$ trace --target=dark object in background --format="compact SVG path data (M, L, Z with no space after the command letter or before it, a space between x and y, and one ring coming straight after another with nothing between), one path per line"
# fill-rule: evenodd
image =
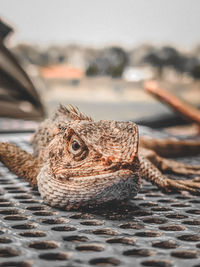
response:
M200 60L198 57L189 55L189 56L182 53L170 46L164 46L162 47L153 49L143 57L142 62L143 63L149 64L157 68L159 77L162 78L163 71L165 67L171 67L175 69L177 71L181 73L187 73L195 79L200 79Z
M191 72L191 76L196 79L200 79L200 62L199 62L194 66L193 66L190 72Z
M13 30L10 27L0 20L0 117L6 117L19 118L35 120L41 120L45 117L45 112L39 96L36 90L34 85L31 80L27 74L20 65L14 55L8 50L4 44L5 37Z
M101 51L97 57L89 63L88 67L86 70L86 74L87 76L108 75L114 77L121 77L125 67L127 66L128 62L128 57L126 53L122 48L116 47L112 47Z
M181 65L182 61L182 57L177 50L172 47L166 46L164 46L151 52L143 58L144 63L149 63L153 66L157 67L158 69L158 73L159 77L162 77L162 75L164 67L170 66L176 68L177 68Z
M173 113L171 114L160 114L149 117L147 117L139 118L138 120L134 120L134 122L138 124L143 126L147 126L156 129L160 129L160 128L176 126L182 125L186 125L189 123L182 118L180 116Z
M0 41L2 42L5 37L8 36L9 33L14 31L13 30L9 25L8 25L2 22L1 18L0 20Z

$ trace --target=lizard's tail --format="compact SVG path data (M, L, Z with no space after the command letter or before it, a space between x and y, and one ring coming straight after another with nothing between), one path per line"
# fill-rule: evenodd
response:
M39 172L39 163L37 159L27 152L23 150L19 147L13 144L7 143L0 143L0 161L4 163L8 169L17 175L21 177L26 179L33 187L37 186L37 182L36 178Z
M200 140L190 139L180 140L176 138L172 138L162 139L150 137L145 137L141 136L140 139L140 145L145 148L153 150L159 154L160 156L167 157L175 157L184 156L195 155L200 154Z

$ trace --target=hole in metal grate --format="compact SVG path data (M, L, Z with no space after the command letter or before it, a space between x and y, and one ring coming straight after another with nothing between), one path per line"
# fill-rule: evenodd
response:
M159 228L160 230L169 231L184 231L186 228L184 226L178 225L166 225L164 226L160 226Z
M0 210L0 214L5 215L13 215L18 214L22 212L20 209L20 211L16 209L6 209L8 210L4 209L6 210Z
M12 262L9 262L8 261L0 263L0 267L30 267L33 265L30 263L25 261L19 262L14 262L16 261Z
M17 220L15 221L27 220L28 218L29 217L18 215L9 215L2 218L6 220L12 220L10 221Z
M186 208L184 207L188 207L192 206L186 203L174 203L176 204L171 204L171 207L177 207L182 208L180 207Z
M189 200L193 197L192 196L188 196L184 195L186 196L182 195L178 195L177 197L176 195L176 199L185 200Z
M68 260L70 258L70 254L66 252L61 252L59 253L49 253L41 254L40 253L39 258L50 261L61 261Z
M166 217L172 219L178 219L176 220L188 218L188 216L181 214L176 213L172 214L167 214Z
M13 197L18 200L19 198L19 200L22 199L30 199L33 197L29 195L18 195Z
M131 245L135 244L136 240L135 238L129 237L122 237L120 238L111 238L106 240L107 243L117 243L122 244Z
M69 222L69 220L64 218L58 218L54 219L41 219L41 222L45 224L50 224L50 225L54 224L58 224L67 223Z
M68 226L60 226L52 227L51 229L55 231L74 231L78 229L70 225L66 225Z
M73 214L69 216L69 218L76 219L92 219L95 217L91 214L85 213L75 213L77 214Z
M87 220L89 221L85 221L81 222L82 225L95 226L99 225L103 225L104 223L104 221L98 220Z
M174 249L180 246L172 240L165 240L163 241L154 242L152 245L154 247L165 249Z
M26 193L26 191L24 190L8 190L7 189L8 193L13 194L17 194Z
M30 248L32 248L40 250L50 249L54 249L58 247L58 243L57 243L53 241L36 241L38 242L33 242L30 244L29 245Z
M34 215L39 216L52 216L56 214L56 212L44 211L37 211L33 213Z
M14 204L10 202L0 202L0 207L10 207L14 206Z
M148 231L139 232L135 233L136 236L143 237L158 237L162 235L162 233L157 231L156 231L146 230Z
M190 209L192 210L187 210L186 213L198 215L200 215L200 209Z
M89 238L85 236L77 235L74 235L70 236L64 236L63 239L65 241L80 242L85 242L89 240Z
M129 256L140 257L148 257L156 254L156 251L155 250L141 249L132 249L130 250L125 251L124 250L123 255Z
M151 208L152 211L165 212L170 211L173 209L166 207L154 207L156 208Z
M1 185L5 185L14 184L12 181L8 180L5 180L1 182Z
M121 224L119 227L123 229L139 229L137 230L142 229L145 228L143 227L145 226L135 222L126 222L128 223Z
M105 258L107 257L103 258L96 258L89 261L91 262L88 262L92 265L103 266L116 266L120 265L120 261L117 259L110 257Z
M4 234L5 230L6 229L0 228L0 235L3 234Z
M5 190L20 190L22 188L14 186L10 186L8 187L4 187Z
M198 199L193 199L195 200L191 200L188 202L198 204L200 203L200 200Z
M186 220L182 222L183 224L190 225L200 225L200 220L196 219L192 219L194 220Z
M169 260L164 260L160 259L156 260L157 259L153 260L147 260L140 263L144 266L155 267L169 267L173 266L173 262Z
M147 218L143 219L143 222L145 223L149 223L152 224L150 223L155 224L163 224L167 222L167 220L165 219L160 218L156 217L149 217L151 218Z
M159 205L155 202L143 202L145 203L140 203L139 206L144 207L152 207L157 206Z
M42 201L33 199L29 199L27 200L21 200L20 203L25 204L30 204L39 203Z
M41 231L28 231L30 232L26 232L20 233L20 236L27 237L43 237L47 235L43 232Z
M11 257L20 256L21 254L22 253L18 250L14 249L10 247L6 247L8 248L0 248L0 257Z
M104 250L104 245L100 244L83 244L79 245L75 248L79 251L84 251L82 252L87 251L85 252L90 251L100 252Z
M0 198L0 202L7 202L8 200L4 198Z
M25 229L23 230L28 229L32 229L37 227L37 224L35 223L25 223L27 224L23 224L13 225L12 228L15 229Z
M91 231L96 235L116 235L119 233L117 231L110 228L104 228L100 229L98 229Z
M198 251L190 250L181 250L179 251L174 251L170 254L174 257L181 258L185 259L198 258Z
M161 193L150 193L146 194L146 197L155 198L159 197L163 197L164 195Z
M47 207L46 206L38 205L36 206L31 206L26 208L27 210L34 211L38 211L43 210Z
M194 242L200 241L200 235L196 234L195 235L189 234L191 235L187 234L189 235L183 235L176 237L179 239L183 241Z
M6 243L4 244L8 243L12 243L12 240L10 238L6 237L0 237L0 243L3 243L1 244Z

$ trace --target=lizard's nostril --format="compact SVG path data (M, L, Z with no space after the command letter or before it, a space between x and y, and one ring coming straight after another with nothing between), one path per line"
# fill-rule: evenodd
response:
M106 157L108 158L102 157L101 160L104 166L110 166L112 164L114 157Z

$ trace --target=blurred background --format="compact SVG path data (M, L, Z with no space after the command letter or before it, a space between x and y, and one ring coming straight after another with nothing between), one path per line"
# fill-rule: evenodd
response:
M200 0L181 0L167 1L153 0L149 1L141 0L103 0L99 1L93 0L79 1L75 0L43 1L36 0L22 1L1 0L0 7L1 24L0 29L0 116L5 117L12 117L39 121L52 112L59 103L76 105L83 111L97 119L133 120L147 125L154 118L160 120L175 115L165 106L146 93L143 88L144 80L155 79L165 88L182 99L197 107L200 105L200 36L199 32L200 18L199 14L200 6Z

